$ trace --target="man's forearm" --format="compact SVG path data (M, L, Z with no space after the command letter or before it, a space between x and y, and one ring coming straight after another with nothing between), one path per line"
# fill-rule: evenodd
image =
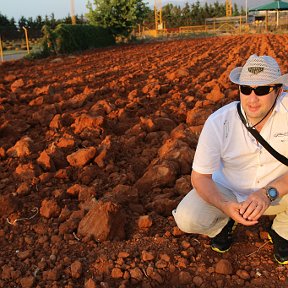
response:
M228 216L233 219L237 222L247 226L251 226L256 224L259 222L256 220L248 220L242 217L242 216L239 212L241 207L241 203L239 203L235 200L234 202L229 199L225 198L225 196L219 191L217 186L213 180L212 175L206 174L201 174L194 171L193 170L191 180L193 186L201 198L205 200L205 201L219 209Z
M228 200L224 198L224 196L219 192L217 187L215 183L212 179L212 175L204 175L193 171L191 179L192 183L193 186L201 198L203 199L210 204L218 208L223 211L223 206Z

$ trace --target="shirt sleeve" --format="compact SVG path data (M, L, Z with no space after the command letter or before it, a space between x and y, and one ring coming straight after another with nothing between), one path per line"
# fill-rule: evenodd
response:
M220 126L215 123L216 119L210 116L205 123L201 133L199 139L197 146L192 168L197 172L203 174L212 174L220 168L221 158L221 139L222 131L218 131Z

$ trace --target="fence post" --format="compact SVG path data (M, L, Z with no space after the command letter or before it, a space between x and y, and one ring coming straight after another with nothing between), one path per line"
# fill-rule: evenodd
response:
M24 27L23 28L25 32L25 38L26 42L27 52L29 55L30 51L29 44L28 33L27 29Z
M0 50L1 62L4 62L3 54L3 50L2 41L1 34L0 36Z

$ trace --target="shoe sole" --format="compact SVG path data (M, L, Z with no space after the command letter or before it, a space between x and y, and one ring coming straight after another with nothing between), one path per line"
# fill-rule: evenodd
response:
M231 247L231 246L225 250L220 250L219 248L215 247L214 247L211 245L210 244L210 248L214 251L218 253L224 253L229 251ZM231 234L233 234L234 230L235 230L238 223L236 222L235 222L232 227Z
M224 250L220 250L220 249L216 247L210 246L213 251L220 253L224 253L229 251L231 247L227 248L229 249Z
M282 261L282 262L277 259L275 254L274 253L274 258L278 264L284 265L288 264L288 260L284 261ZM273 244L273 242L272 238L268 232L268 237L269 241Z

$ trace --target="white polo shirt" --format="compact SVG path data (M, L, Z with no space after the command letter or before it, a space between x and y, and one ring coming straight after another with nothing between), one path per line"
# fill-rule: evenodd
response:
M278 177L288 172L288 167L283 164L276 159L260 144L255 139L244 126L239 117L236 106L238 102L235 101L221 108L209 116L204 126L199 139L193 163L193 170L202 174L212 174L213 180L227 188L232 190L239 202L245 200L249 194L265 186ZM277 151L288 158L288 93L283 93L278 99L271 116L269 118L261 130L262 137Z

